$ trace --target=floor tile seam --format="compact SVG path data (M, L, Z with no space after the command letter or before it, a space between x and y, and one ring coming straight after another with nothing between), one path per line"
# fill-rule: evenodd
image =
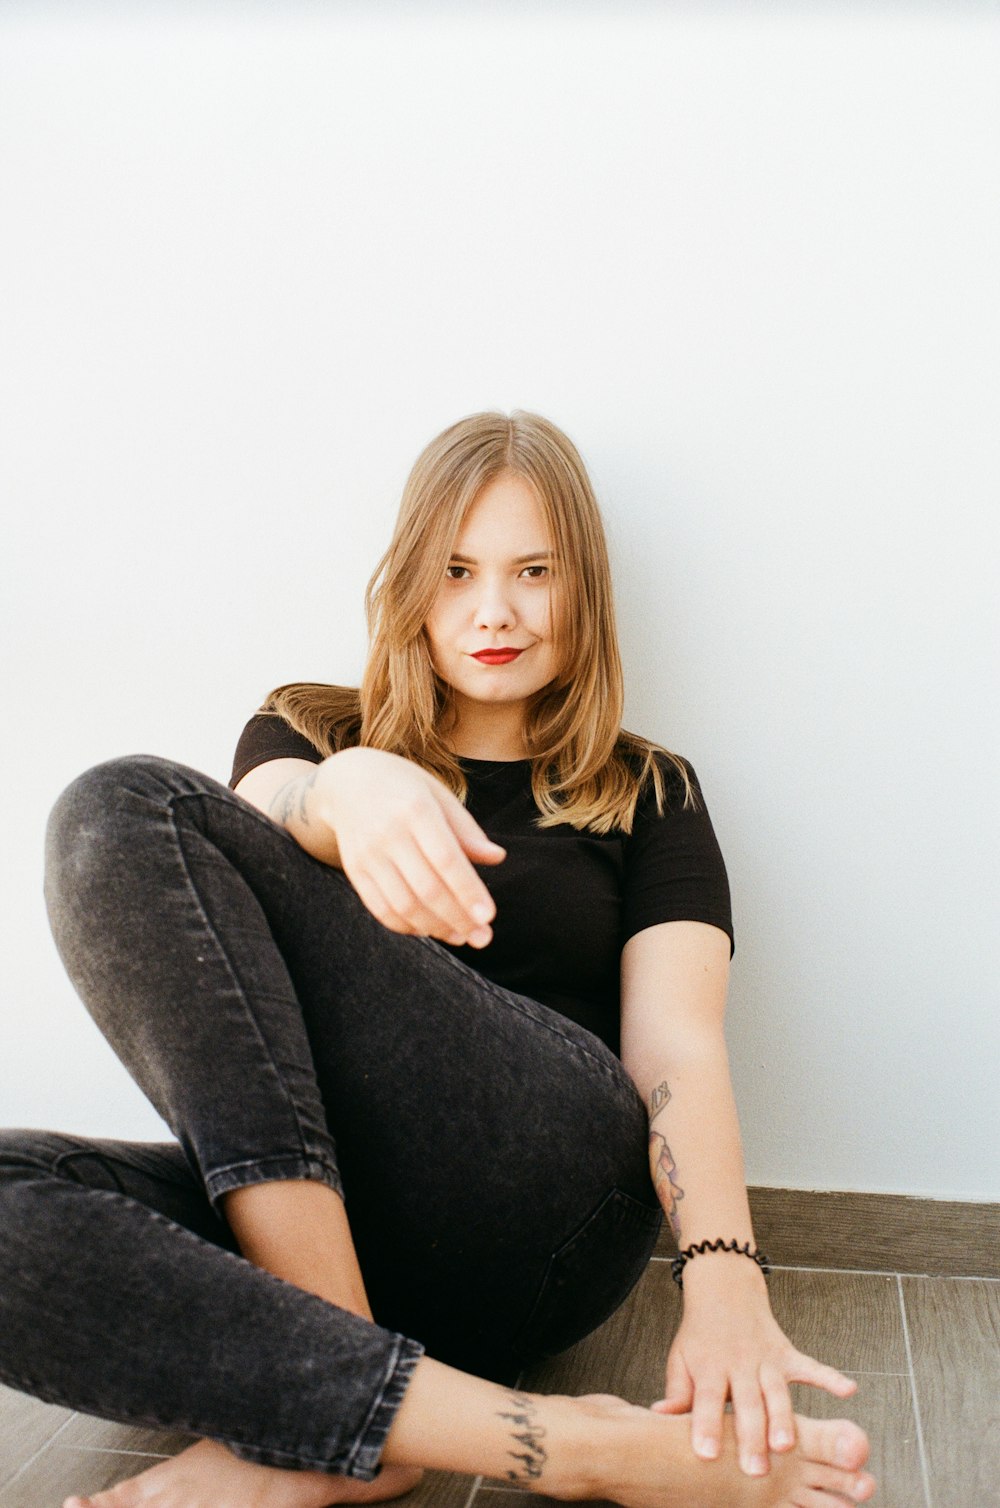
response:
M962 1274L921 1272L892 1269L858 1269L835 1267L797 1266L791 1265L771 1264L771 1271L814 1272L837 1274L871 1275L893 1278L924 1278L937 1280L1000 1283L1000 1277L971 1274ZM657 1260L671 1260L657 1257Z
M842 1267L827 1267L770 1263L771 1271L807 1272L850 1275L870 1275L891 1278L926 1278L953 1281L1000 1283L1000 1277L969 1274L931 1273L890 1269L858 1269ZM653 1255L651 1262L670 1263L674 1258Z
M483 1481L482 1475L476 1476L464 1505L464 1508L470 1508Z
M107 1455L137 1457L161 1460L173 1459L175 1453L166 1453L152 1449L138 1450L120 1447L78 1444L63 1444L54 1447L58 1450L67 1453L89 1453Z
M903 1332L904 1343L910 1375L911 1401L914 1415L916 1439L927 1508L934 1508L931 1491L919 1399L913 1362L912 1348L901 1275L897 1275L897 1289Z
M906 1370L900 1371L872 1371L847 1367L841 1367L837 1369L842 1371L847 1375L855 1377L897 1377L908 1378L909 1374Z
M8 1479L0 1485L0 1489L5 1491L16 1483L30 1467L34 1465L44 1453L48 1450L55 1440L69 1425L78 1414L74 1411L26 1462Z

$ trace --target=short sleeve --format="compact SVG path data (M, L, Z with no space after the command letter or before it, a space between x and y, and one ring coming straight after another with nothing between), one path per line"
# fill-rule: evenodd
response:
M229 788L234 789L244 775L259 764L279 758L298 758L321 764L324 757L309 740L295 730L279 715L258 713L253 716L245 726L236 746Z
M684 786L674 764L657 751L655 758L665 778L665 799L663 815L657 813L655 794L650 779L637 804L632 833L625 838L621 947L633 935L647 927L670 920L696 920L715 925L729 935L731 957L735 946L728 875L694 767L683 761L697 797L697 808L683 808Z

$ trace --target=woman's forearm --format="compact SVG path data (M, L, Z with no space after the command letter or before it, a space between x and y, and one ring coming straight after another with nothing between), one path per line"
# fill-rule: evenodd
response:
M732 1090L725 1040L720 1032L694 1037L684 1050L676 1050L646 1099L650 1117L649 1146L650 1166L654 1184L680 1249L701 1241L719 1239L754 1244L737 1111ZM755 1304L768 1301L764 1275L757 1265L728 1251L701 1253L684 1268L685 1308L714 1303L721 1288L729 1300Z
M267 814L284 827L309 854L332 867L342 868L338 842L330 819L327 789L332 761L340 758L341 754L333 754L311 771L287 781L276 790L268 803Z
M725 1041L721 1031L701 1033L674 1050L648 1094L650 1168L656 1190L680 1247L716 1237L753 1241L739 1124L731 1083Z

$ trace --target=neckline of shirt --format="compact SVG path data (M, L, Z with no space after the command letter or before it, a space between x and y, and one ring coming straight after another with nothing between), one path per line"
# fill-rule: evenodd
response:
M521 767L531 764L531 758L512 760L494 760L478 759L460 755L456 757L461 764L489 768L508 768Z

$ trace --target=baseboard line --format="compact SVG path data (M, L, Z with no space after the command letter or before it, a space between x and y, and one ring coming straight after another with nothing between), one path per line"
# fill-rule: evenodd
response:
M776 1265L833 1268L971 1277L1000 1277L1000 1204L945 1200L866 1192L804 1190L751 1186L748 1191L756 1242ZM671 1256L676 1249L665 1221L655 1255Z

